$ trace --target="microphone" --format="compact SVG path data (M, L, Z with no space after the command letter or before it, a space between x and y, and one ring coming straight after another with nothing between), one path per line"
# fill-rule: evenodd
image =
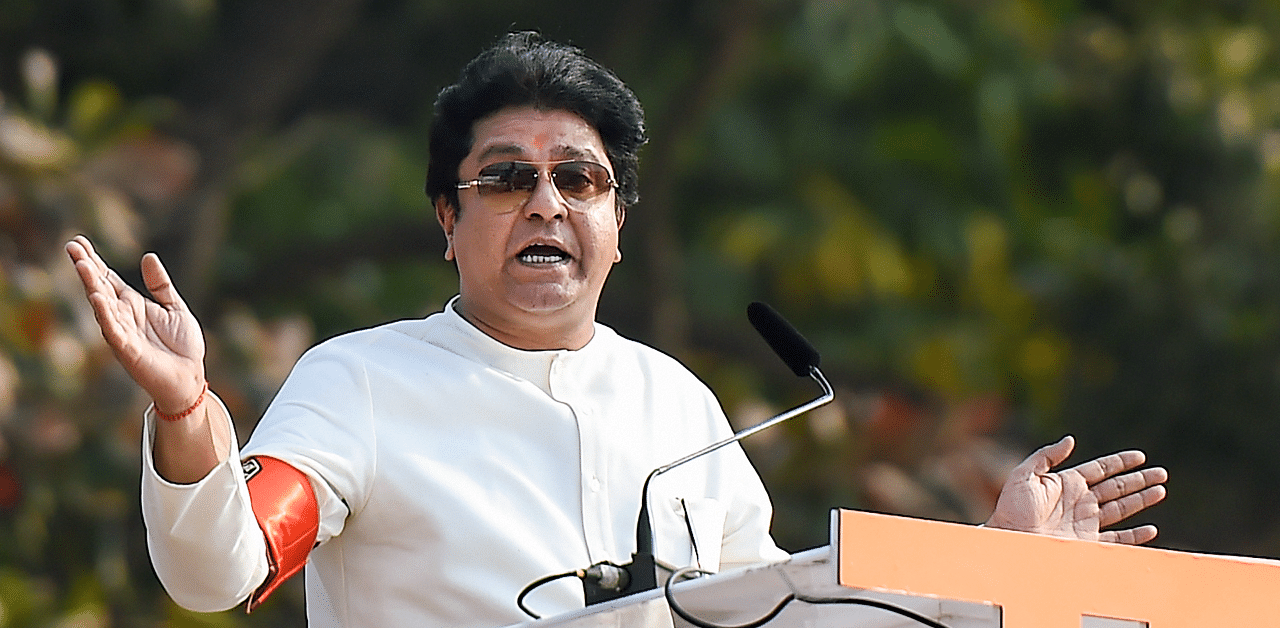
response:
M761 302L752 302L747 309L747 316L752 325L772 349L784 362L797 377L809 376L810 369L816 369L820 364L820 356L816 349L786 320L770 306Z
M636 551L630 564L618 566L628 577L610 578L607 586L603 578L591 577L582 579L587 606L658 587L652 524L648 506L649 484L655 477L693 460L834 400L833 390L819 369L820 356L816 349L789 323L771 307L764 303L752 302L746 311L752 325L774 351L798 377L812 377L822 389L821 396L679 459L653 470L647 477L642 487L640 507L636 531Z

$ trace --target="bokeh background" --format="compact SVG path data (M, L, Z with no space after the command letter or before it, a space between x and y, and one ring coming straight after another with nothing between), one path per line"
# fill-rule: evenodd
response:
M769 301L814 341L839 403L745 442L776 502L775 536L791 551L824 545L833 505L970 523L985 520L1005 473L1031 449L1071 432L1081 444L1075 459L1138 446L1172 472L1170 499L1141 518L1162 528L1155 546L1280 558L1280 116L1280 3L1243 0L654 0L466 3L429 0L3 0L0 4L0 627L303 626L297 585L256 613L190 614L168 602L149 567L138 509L139 417L147 402L106 351L61 246L73 234L85 232L134 284L141 253L159 251L207 331L211 384L233 410L243 439L300 352L318 340L359 327L436 312L457 287L422 186L431 103L464 62L508 29L533 29L582 47L630 83L646 107L652 140L642 153L641 200L624 227L624 260L609 281L600 317L619 331L678 356L719 394L735 425L746 426L814 394L812 385L791 376L744 320L748 301Z

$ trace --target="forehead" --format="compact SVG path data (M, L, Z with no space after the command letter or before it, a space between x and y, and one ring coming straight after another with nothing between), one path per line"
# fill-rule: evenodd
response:
M597 130L576 114L562 110L540 110L530 106L504 109L475 122L473 129L474 139L471 152L463 162L487 162L502 159L519 159L533 161L549 161L567 159L588 159L608 165L603 143Z

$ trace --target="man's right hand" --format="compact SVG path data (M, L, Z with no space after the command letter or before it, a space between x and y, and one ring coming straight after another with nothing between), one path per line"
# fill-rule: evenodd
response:
M99 256L88 239L78 235L65 247L82 281L87 297L103 335L118 360L128 373L151 397L162 414L177 414L197 403L205 385L204 360L205 344L199 324L173 286L163 265L153 252L141 258L142 279L155 301L141 295L122 280Z
M154 300L146 298L128 285L99 256L87 238L78 235L66 245L66 250L76 268L103 336L117 359L133 380L149 394L160 414L173 416L192 410L191 414L177 421L157 421L155 460L158 471L168 480L181 483L198 481L227 453L230 436L227 429L208 414L214 410L221 417L220 404L205 402L205 342L198 322L174 287L166 270L155 253L148 253L140 260L143 281Z

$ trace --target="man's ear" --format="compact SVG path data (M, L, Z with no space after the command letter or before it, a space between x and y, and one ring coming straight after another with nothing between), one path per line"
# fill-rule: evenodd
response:
M435 199L434 203L437 219L443 231L446 238L447 246L444 256L445 260L453 261L455 257L453 245L453 237L456 219L457 219L457 209L447 200L446 195L440 195Z
M619 205L615 212L618 230L620 231L625 221L626 210L625 206ZM616 250L614 263L619 263L622 259L622 252L619 244L619 248Z

